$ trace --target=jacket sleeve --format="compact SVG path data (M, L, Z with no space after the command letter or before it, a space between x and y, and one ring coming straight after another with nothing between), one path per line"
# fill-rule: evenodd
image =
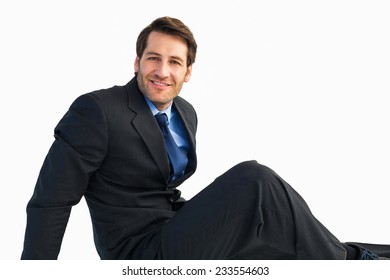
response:
M92 94L85 94L76 99L67 112L55 128L54 141L46 157L40 172L32 197L27 206L27 222L22 259L57 259L65 230L71 211L71 207L79 202L88 187L90 177L99 167L105 156L107 149L107 126L104 112L98 100Z

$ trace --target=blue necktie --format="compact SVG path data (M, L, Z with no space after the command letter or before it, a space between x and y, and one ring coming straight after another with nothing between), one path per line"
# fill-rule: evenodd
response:
M166 113L154 115L162 131L166 145L167 151L171 166L171 180L174 180L183 175L188 162L188 159L185 151L179 148L175 142L170 131L168 127L168 119Z

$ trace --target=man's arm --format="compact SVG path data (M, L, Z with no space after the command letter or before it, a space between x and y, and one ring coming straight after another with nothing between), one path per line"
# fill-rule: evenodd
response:
M87 189L90 176L97 170L105 156L107 149L107 131L105 115L98 100L91 95L87 94L80 97L72 104L69 110L61 120L55 129L55 140L48 153L41 169L33 195L27 206L27 222L22 259L57 259L72 206L78 203Z

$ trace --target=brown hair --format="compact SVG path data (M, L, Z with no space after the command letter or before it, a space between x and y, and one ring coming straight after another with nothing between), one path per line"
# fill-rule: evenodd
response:
M195 61L196 53L197 49L197 45L193 35L189 28L185 25L179 20L175 18L169 17L163 17L155 19L152 23L142 30L138 37L136 45L136 52L138 57L141 58L142 55L147 46L147 40L150 33L154 31L174 36L181 38L187 43L188 50L187 59L187 66L192 65Z

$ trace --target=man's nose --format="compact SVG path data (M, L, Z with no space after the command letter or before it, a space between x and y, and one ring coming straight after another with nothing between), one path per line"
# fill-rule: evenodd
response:
M156 69L155 74L162 79L169 77L169 66L167 62L160 61L162 62L160 63L159 63L157 68Z

